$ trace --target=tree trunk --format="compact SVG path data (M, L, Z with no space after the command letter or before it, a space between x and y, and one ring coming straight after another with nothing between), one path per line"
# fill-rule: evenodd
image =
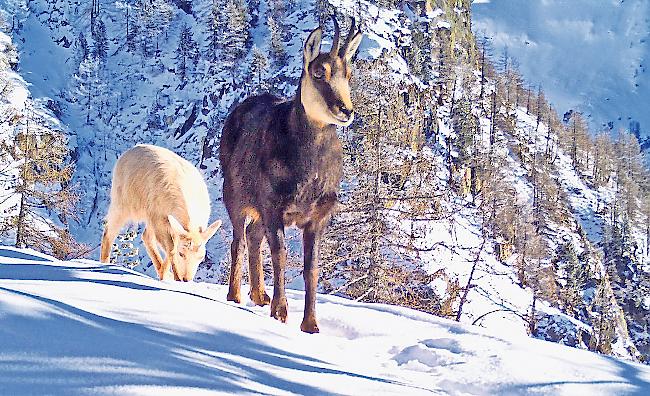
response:
M379 222L379 212L378 207L380 203L379 194L379 184L381 176L381 139L382 117L381 107L378 113L378 124L375 145L376 166L374 174L373 199L373 205L371 211L372 230L371 235L370 274L370 280L372 292L375 300L378 293L380 280L380 267L379 236L380 231Z
M480 256L483 250L486 241L485 237L477 253L470 273L465 287L463 293L459 302L459 306L457 314L455 320L459 323L462 315L463 307L467 299L468 294L470 289L471 289L475 271L480 261Z
M531 336L536 336L536 318L535 320L536 312L536 304L537 296L535 291L533 291L533 298L531 307L531 311L528 324L529 326L529 332Z
M20 248L25 248L25 237L26 231L25 227L26 211L26 202L24 189L27 187L23 185L23 191L21 194L20 207L16 227L16 238L15 247Z

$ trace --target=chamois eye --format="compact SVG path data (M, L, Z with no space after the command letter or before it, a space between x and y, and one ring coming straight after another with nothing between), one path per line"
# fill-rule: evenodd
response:
M318 79L319 80L323 79L325 75L324 69L321 67L317 68L316 68L313 73L314 78Z
M178 253L181 258L185 258L185 254L182 252L180 252Z

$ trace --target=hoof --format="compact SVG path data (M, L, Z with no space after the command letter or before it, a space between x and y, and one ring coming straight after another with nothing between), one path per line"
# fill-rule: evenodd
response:
M255 305L260 306L264 306L268 305L271 301L271 299L268 295L267 293L263 292L262 293L261 298L259 293L251 293L250 296L251 300Z
M287 320L287 305L286 298L279 301L274 299L271 304L271 317L275 318L285 324Z
M239 294L237 294L229 292L227 296L227 301L231 301L239 304L240 302L241 304L241 298Z
M159 272L159 276L160 280L165 281L169 281L171 282L173 278L172 279L172 275L168 272L167 273L161 274Z
M315 319L309 320L304 319L302 322L300 327L301 331L312 334L317 333L319 333L319 329Z

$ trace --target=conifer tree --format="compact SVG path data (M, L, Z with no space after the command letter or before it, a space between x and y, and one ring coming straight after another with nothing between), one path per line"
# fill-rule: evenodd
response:
M276 64L280 65L285 61L286 57L286 52L284 43L282 35L282 27L278 23L273 15L267 15L267 23L270 33L270 43L271 55Z
M584 164L582 158L589 141L587 127L582 114L577 112L572 112L569 123L566 129L568 134L567 139L563 139L565 142L565 149L567 150L572 162L574 169L581 171Z
M263 83L262 76L264 72L268 66L268 60L266 56L257 46L253 46L253 51L251 67L251 73L257 77L257 90L263 90Z
M94 43L92 55L99 59L100 63L104 63L108 54L109 47L108 46L108 39L107 35L106 26L104 22L100 19L96 24L96 27L93 35Z
M154 56L158 58L160 54L160 40L165 37L168 31L169 25L174 14L172 6L165 0L137 0L133 8L138 11L135 19L140 25L139 33L140 37L140 45L143 57L148 58Z
M610 354L615 335L614 324L614 315L612 309L612 302L607 291L609 283L605 277L600 282L596 291L596 295L592 307L592 311L596 313L596 318L593 324L593 335L588 349L605 354Z
M227 0L225 11L225 15L227 27L224 33L223 44L224 42L223 55L223 59L230 68L233 68L239 60L243 57L246 52L246 48L249 38L249 21L248 10L242 0Z
M138 24L135 19L138 14L134 12L133 7L130 3L125 5L126 11L126 30L125 34L127 51L132 54L136 53L138 44L137 39L139 35L140 29Z
M558 266L562 274L559 278L562 282L560 297L566 312L574 317L578 318L578 312L583 303L582 295L584 286L589 278L589 270L588 263L581 261L575 251L573 244L570 241L558 246L557 256Z
M69 160L66 140L60 132L50 128L44 118L29 108L23 112L23 120L13 141L5 141L0 144L1 159L7 172L3 174L6 189L4 199L14 202L0 222L0 233L6 236L13 235L16 247L29 247L64 258L75 252L79 247L70 235L66 226L68 219L74 218L77 196L70 183L74 167ZM61 224L55 223L49 218L57 216Z
M99 60L95 57L91 56L80 62L78 73L75 74L74 79L73 99L83 107L86 111L86 123L90 123L91 112L96 96L97 89L101 82L99 76Z
M612 175L613 167L613 163L611 155L613 151L613 144L608 133L600 133L594 138L593 153L594 158L593 163L592 177L597 186L605 185L609 182Z
M223 46L223 35L226 28L223 13L223 8L225 5L223 0L213 0L212 6L208 18L207 24L208 28L207 39L208 45L206 58L214 64L219 60L219 52Z
M193 34L191 28L186 25L182 27L178 46L176 50L177 72L183 86L186 81L187 74L193 70L197 63L199 58L199 52L197 43L193 40Z
M75 47L77 52L77 58L79 63L86 59L89 53L89 50L87 41L83 33L84 32L80 32L77 39L75 43Z

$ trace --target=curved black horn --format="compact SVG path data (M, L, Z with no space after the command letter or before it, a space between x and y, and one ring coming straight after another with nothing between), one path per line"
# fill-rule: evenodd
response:
M334 37L331 50L330 51L331 54L337 54L339 50L340 36L340 31L338 23L336 19L335 14L332 14L331 16L334 26Z
M339 56L342 57L344 56L348 46L352 38L354 37L355 33L356 25L356 21L354 17L352 17L350 29L345 42L343 46L340 50Z

